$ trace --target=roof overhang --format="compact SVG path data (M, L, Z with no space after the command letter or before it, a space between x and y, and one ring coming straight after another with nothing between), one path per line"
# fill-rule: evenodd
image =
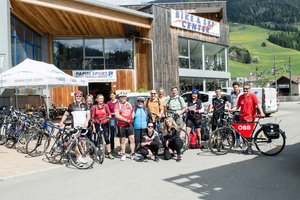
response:
M11 12L33 28L42 35L47 34L55 36L65 36L72 35L76 36L85 35L96 36L94 35L103 36L122 36L126 35L124 27L134 27L137 29L150 29L152 23L153 15L129 9L102 3L88 0L74 0L70 1L64 0L10 0L11 4Z

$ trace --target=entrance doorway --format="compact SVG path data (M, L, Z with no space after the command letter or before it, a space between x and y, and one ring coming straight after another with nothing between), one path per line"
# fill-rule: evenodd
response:
M100 82L97 82L93 83L89 83L88 89L89 87L89 91L88 93L93 95L95 99L98 94L102 94L104 96L105 100L105 102L109 101L109 93L111 90L111 83L104 83Z

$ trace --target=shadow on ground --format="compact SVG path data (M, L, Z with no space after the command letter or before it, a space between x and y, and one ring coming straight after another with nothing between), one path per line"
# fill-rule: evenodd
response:
M260 154L254 158L249 160L214 168L181 175L165 179L166 182L175 184L179 187L183 187L192 192L199 194L199 199L214 200L220 199L224 200L245 199L262 199L266 200L283 199L300 199L300 142L286 147L279 155L271 157L265 156Z

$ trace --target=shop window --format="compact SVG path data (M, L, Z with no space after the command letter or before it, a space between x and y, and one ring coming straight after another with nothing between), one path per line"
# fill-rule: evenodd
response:
M187 57L189 56L188 51L189 51L188 48L188 39L179 37L178 40L178 53L180 57L183 56L183 57Z
M54 40L54 65L55 65L61 69L66 70L82 70L83 56L83 40L81 39L70 39L66 40L65 39L61 40Z
M194 40L190 40L190 63L191 69L201 69L203 68L202 61L202 42Z
M97 58L86 58L84 62L84 69L87 70L99 70L104 69L104 61L101 57L101 59Z
M206 43L205 46L205 68L206 70L215 71L225 71L225 47L223 46L212 44L210 44Z
M132 53L132 41L125 39L106 39L104 40L105 54L105 65L106 69L124 69L133 68Z
M14 66L18 64L24 60L26 58L34 59L37 60L41 60L41 36L36 33L29 27L25 24L12 15L11 18L11 51L12 65Z
M101 39L86 39L84 40L85 42L85 56L88 57L103 57L103 40Z

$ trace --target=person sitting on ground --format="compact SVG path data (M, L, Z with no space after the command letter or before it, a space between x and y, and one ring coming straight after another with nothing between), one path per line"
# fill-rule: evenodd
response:
M177 151L176 152L177 158L176 156L176 161L179 162L181 161L181 150L183 146L183 142L180 138L180 135L179 128L175 122L171 117L167 117L165 121L163 132L164 136L163 142L164 150L164 156L165 160L167 160L171 159L174 154L174 151Z
M137 151L138 153L142 155L144 159L147 158L147 157L152 159L157 162L159 161L159 158L157 156L159 147L161 143L158 137L158 133L154 130L154 127L152 122L148 122L147 127L146 133L143 137L142 139L141 146Z

